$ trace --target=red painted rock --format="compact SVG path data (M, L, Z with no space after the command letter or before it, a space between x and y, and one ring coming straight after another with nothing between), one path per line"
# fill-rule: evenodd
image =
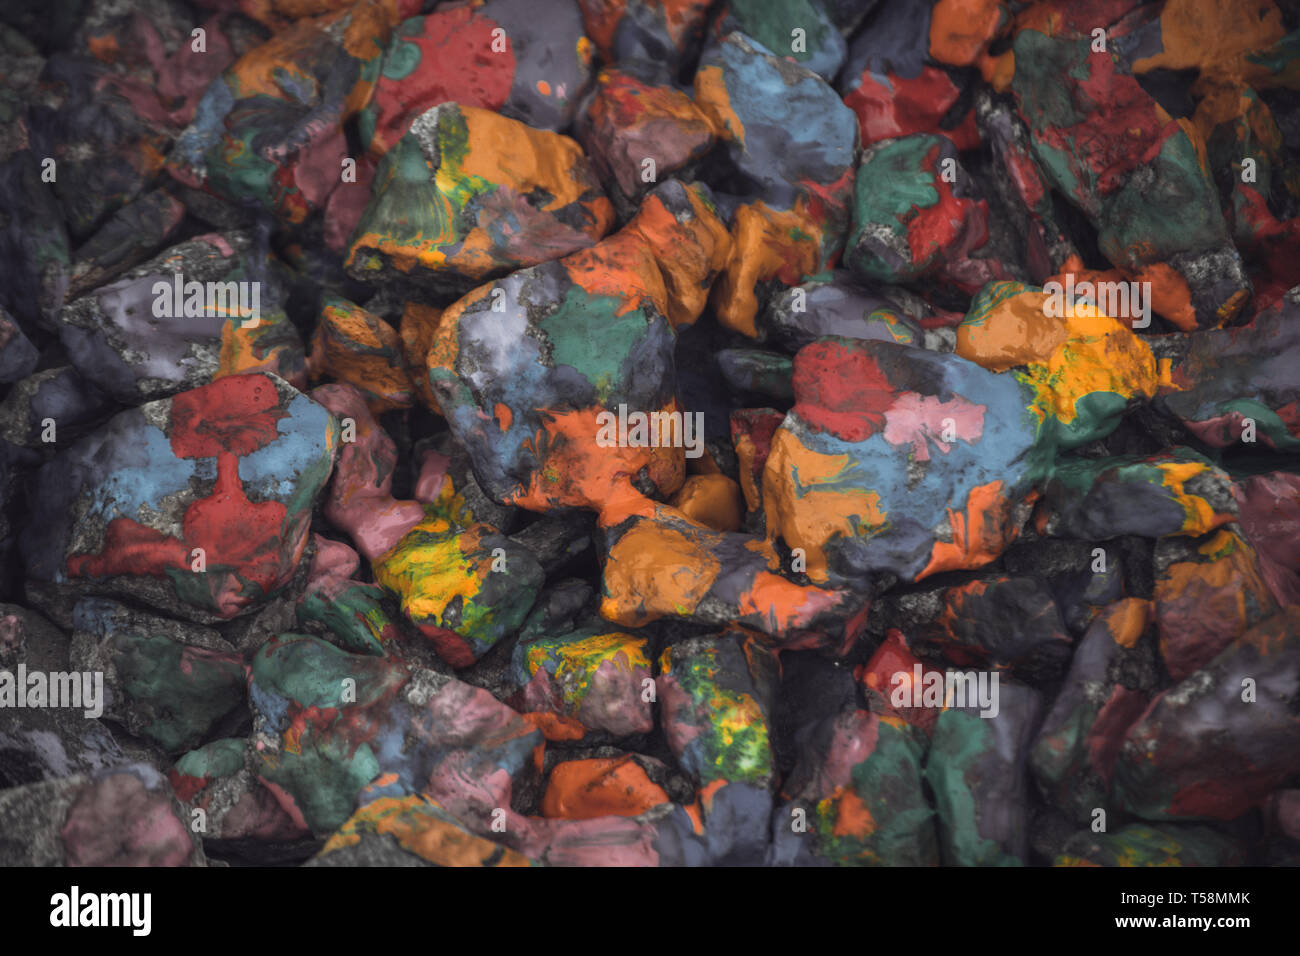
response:
M290 583L306 545L312 506L330 474L338 444L338 426L326 410L274 376L258 373L230 377L117 415L98 431L79 440L42 467L30 525L23 537L30 591L58 604L73 594L121 595L196 621L229 619L260 606Z

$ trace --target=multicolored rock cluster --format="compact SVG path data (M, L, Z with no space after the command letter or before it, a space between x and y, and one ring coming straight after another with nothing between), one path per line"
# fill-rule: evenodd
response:
M874 0L311 0L159 0L36 8L0 0L0 602L0 864L1192 866L1300 863L1300 8L1282 0Z

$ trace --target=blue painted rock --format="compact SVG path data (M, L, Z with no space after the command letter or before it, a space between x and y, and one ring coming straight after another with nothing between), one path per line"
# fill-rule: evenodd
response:
M912 581L943 570L978 567L996 558L1017 535L1027 513L1028 493L1052 465L1056 446L1031 410L1032 390L1009 377L998 376L960 358L887 342L826 338L803 348L795 359L795 405L774 437L762 483L769 535L803 551L810 579L821 584L862 579L884 570Z
M0 404L0 435L5 441L28 448L48 447L49 439L66 441L79 435L82 426L95 421L111 408L108 397L70 365L40 371L16 382Z
M757 335L756 316L771 292L795 284L833 265L842 250L849 222L858 137L856 120L832 88L814 73L751 43L742 33L731 33L705 52L695 77L695 101L712 122L720 146L747 189L744 194L726 197L723 205L732 210L732 256L715 289L713 302L722 325L751 337Z

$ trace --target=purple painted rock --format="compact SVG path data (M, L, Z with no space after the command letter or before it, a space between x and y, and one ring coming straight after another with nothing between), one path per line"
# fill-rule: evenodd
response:
M1233 493L1239 507L1241 531L1256 551L1264 579L1279 605L1300 604L1300 475L1279 471L1247 478L1234 485Z
M121 413L41 467L32 501L32 518L21 540L28 570L28 594L34 601L65 605L71 595L92 594L128 597L200 623L228 619L259 607L291 582L307 542L312 506L330 474L339 440L338 426L326 410L274 376L256 373L224 377L202 387Z
M282 307L287 295L267 260L260 261L248 236L211 234L184 242L65 307L60 315L60 337L74 366L87 379L121 402L138 404L202 385L224 375L265 369L298 386L305 385L303 345Z
M1017 576L983 578L947 589L941 594L939 616L915 633L916 641L936 647L951 661L960 666L975 666L1011 669L1026 679L1059 675L1065 668L1073 650L1072 641L1050 589L1036 577Z
M627 60L641 60L661 64L666 75L674 75L698 51L712 4L707 0L578 0L584 19L586 33L604 61L610 63Z
M1063 686L1039 730L1029 761L1039 788L1049 802L1070 814L1076 824L1092 824L1094 809L1106 808L1115 762L1129 728L1141 716L1149 702L1149 689L1134 685L1134 677L1140 673L1140 658L1134 648L1147 630L1152 614L1151 602L1129 597L1110 606L1097 617L1079 644Z
M1154 552L1155 583L1153 593L1161 654L1171 676L1177 681L1189 677L1248 629L1274 614L1279 609L1264 579L1260 562L1253 548L1231 525L1199 539L1172 538L1159 541Z
M17 381L0 404L0 439L28 448L46 448L51 441L67 441L80 435L84 426L95 421L111 407L109 398L71 366L63 366L42 371Z
M1163 393L1157 401L1205 443L1222 448L1243 444L1254 449L1264 446L1288 453L1300 448L1300 381L1294 372L1300 358L1300 293L1293 291L1278 304L1256 316L1249 325L1188 336L1172 356L1171 389Z
M714 134L709 120L683 91L656 83L651 70L630 63L620 70L604 69L597 76L593 93L584 105L576 135L610 195L621 200L624 209L634 209L638 200L656 183L700 159L713 146Z
M0 791L0 831L7 835L0 847L0 864L7 866L206 866L202 845L189 828L189 818L161 773L147 765L131 765Z
M1149 456L1132 456L1059 462L1045 488L1039 526L1043 533L1101 541L1129 534L1155 538L1175 535L1200 536L1238 518L1229 475L1189 448L1175 448Z
M922 335L914 322L889 296L889 289L878 292L859 286L846 272L836 272L832 281L816 280L801 284L772 297L760 318L761 335L793 352L823 336L831 336L892 342L905 345L921 345Z
M1196 673L1158 696L1127 736L1115 767L1115 793L1127 810L1148 820L1201 819L1232 820L1264 801L1270 793L1300 770L1300 718L1293 705L1300 688L1300 607L1290 606L1243 633Z

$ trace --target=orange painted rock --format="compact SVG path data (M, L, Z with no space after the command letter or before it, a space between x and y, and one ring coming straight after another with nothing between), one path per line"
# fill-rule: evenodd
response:
M373 179L371 199L357 227L347 253L346 268L353 277L367 281L407 278L444 291L463 290L478 282L592 246L610 227L614 212L576 142L557 134L535 129L482 108L442 103L420 115L381 161Z
M313 378L329 377L352 385L360 390L372 412L377 414L410 406L413 401L411 380L397 331L377 316L342 298L331 296L324 299L308 359Z
M589 819L608 815L635 816L669 801L668 793L654 783L634 755L630 754L622 757L575 760L560 762L551 772L541 804L541 812L545 817L570 819Z
M718 531L731 532L739 530L743 521L744 509L740 486L733 479L721 474L690 475L674 497L671 504L688 518Z

